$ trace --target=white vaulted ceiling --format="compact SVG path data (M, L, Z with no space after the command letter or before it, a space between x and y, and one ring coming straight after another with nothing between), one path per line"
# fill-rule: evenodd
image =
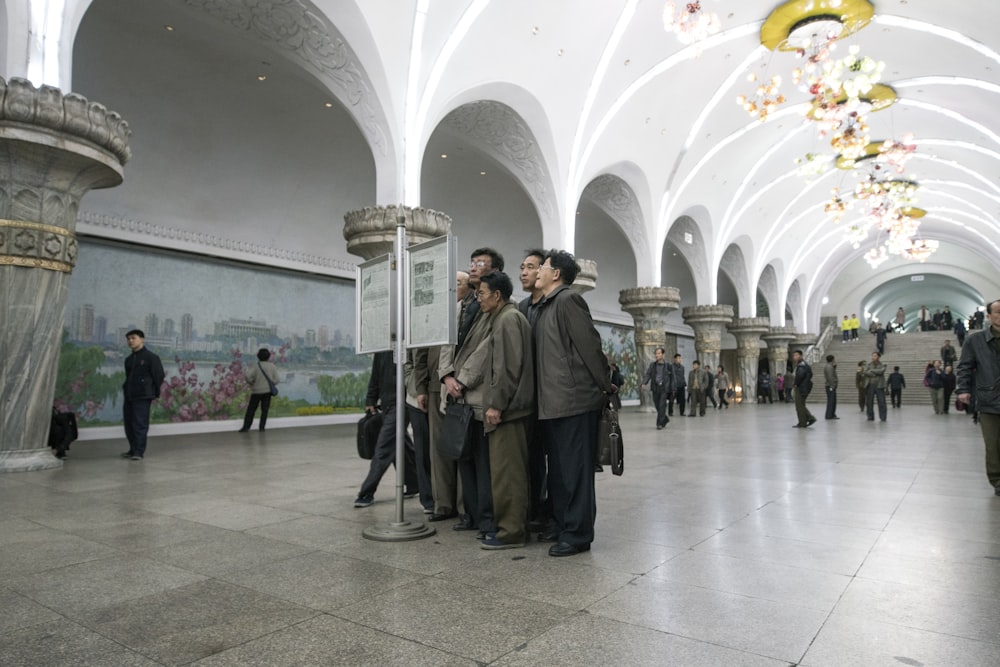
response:
M782 313L789 290L798 289L803 304L791 313L798 329L816 332L820 314L837 316L878 303L914 311L929 293L942 300L954 292L953 311L969 312L979 297L1000 297L1000 127L995 110L1000 102L1000 5L993 0L875 0L873 22L839 44L837 57L853 44L886 65L882 81L897 90L898 103L869 117L873 141L913 134L917 148L906 177L918 181L923 237L940 241L942 250L921 265L894 258L874 271L860 258L875 239L855 250L822 210L833 186L850 187L850 173L832 168L811 183L796 174L795 158L832 150L803 119L808 97L791 83L796 56L760 46L760 25L780 3L773 0L702 0L703 9L719 12L723 30L695 46L685 46L662 26L663 1L640 0L93 0L83 19L74 51L73 89L123 113L135 129L134 160L123 188L95 194L84 204L98 211L150 218L181 229L213 229L251 243L327 259L334 272L351 260L338 234L345 210L399 201L439 209L455 217L462 252L482 243L500 246L514 266L529 245L563 246L598 262L599 284L593 295L598 313L617 314L617 290L636 285L681 285L683 305L714 303L722 292L740 295L739 315L752 316L761 275L773 275L781 303L768 304L772 313ZM747 73L782 74L787 102L761 124L735 103L738 94L752 92ZM162 193L166 184L188 194L166 200ZM337 101L333 111L320 107L327 98ZM695 227L690 244L681 231ZM923 274L920 284L901 278Z

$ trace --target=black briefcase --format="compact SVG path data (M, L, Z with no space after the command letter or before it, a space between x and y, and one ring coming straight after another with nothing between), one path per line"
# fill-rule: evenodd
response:
M359 457L366 460L372 460L378 438L383 422L383 415L379 410L371 413L367 413L359 420L357 430L357 449Z

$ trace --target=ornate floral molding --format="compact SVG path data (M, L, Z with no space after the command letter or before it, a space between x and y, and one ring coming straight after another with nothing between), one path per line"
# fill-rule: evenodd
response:
M368 77L353 51L339 32L313 4L302 0L185 0L188 6L199 8L214 17L242 31L250 33L262 41L291 54L330 81L341 93L341 101L355 108L358 120L364 132L383 156L388 152L386 134L379 120L380 114Z
M9 265L47 269L70 273L75 263L78 248L74 233L61 227L24 221L0 219L0 265Z
M591 181L584 190L583 195L592 201L620 225L632 245L637 257L644 255L648 244L647 237L640 206L633 190L624 180L612 174L603 174Z
M440 124L453 132L464 136L510 169L524 185L543 217L552 217L554 209L550 187L551 180L544 160L530 129L516 112L506 105L493 101L478 101L463 105L449 113Z
M299 264L309 267L317 267L327 270L352 272L357 268L354 263L234 239L215 235L174 228L148 222L88 212L82 212L78 218L78 230L84 233L107 237L109 231L157 239L162 239L204 248L204 254L219 255L219 250L264 258L263 264L279 261Z
M57 88L43 85L36 89L28 80L14 77L7 82L0 76L0 124L13 128L20 124L34 128L42 128L84 139L115 155L122 165L132 157L128 142L131 133L128 124L118 113L109 110L99 102L90 102L84 97L75 93L64 94Z

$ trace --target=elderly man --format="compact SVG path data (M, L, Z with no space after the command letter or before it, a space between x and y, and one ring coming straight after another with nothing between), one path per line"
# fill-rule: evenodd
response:
M981 430L984 438L986 470L988 481L993 486L996 495L1000 497L1000 300L994 300L985 307L990 326L972 333L966 338L958 365L957 382L958 399L967 405L974 391Z
M535 391L532 331L526 318L510 300L513 289L509 276L499 271L482 276L477 295L482 313L489 317L488 347L486 356L483 406L484 412L484 428L488 441L495 533L487 535L481 543L482 549L493 550L523 547L527 539L527 526L529 505L528 458L529 420L535 411Z
M555 541L548 554L557 557L571 556L589 550L594 537L596 506L594 479L597 426L600 411L616 388L610 381L610 369L587 305L582 297L570 287L581 269L570 252L551 250L539 270L536 285L543 293L537 322L535 326L536 376L539 424L549 463L549 490L552 500L555 529L549 533L540 536L540 540Z
M805 361L801 350L794 350L792 360L795 369L792 390L798 420L794 427L805 428L810 426L817 421L806 406L806 400L813 387L811 366Z

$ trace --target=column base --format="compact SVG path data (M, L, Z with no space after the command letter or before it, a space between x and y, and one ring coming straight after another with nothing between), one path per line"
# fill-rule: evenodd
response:
M64 462L53 455L49 448L44 449L5 451L0 451L0 473L9 472L24 472L57 468L62 468Z

